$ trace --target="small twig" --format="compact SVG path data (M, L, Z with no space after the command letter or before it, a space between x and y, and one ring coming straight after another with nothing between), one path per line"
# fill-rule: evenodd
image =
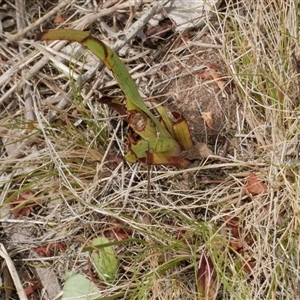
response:
M34 28L38 26L55 14L64 7L70 4L73 0L64 0L56 6L50 11L42 17L40 18L35 22L31 24L19 32L13 35L8 36L8 42L13 42L17 40L25 34Z
M99 2L98 6L98 10L101 10L105 8L108 8L114 5L120 1L121 0L109 0L111 1L103 2L105 3Z
M133 169L128 186L124 197L123 205L121 209L120 213L120 215L126 206L127 205L129 196L134 179L136 175L139 164L140 163L136 163Z
M15 4L16 6L16 20L18 32L22 31L26 26L25 19L25 4L23 0L17 0Z
M133 24L124 35L123 38L118 40L112 47L112 49L116 52L117 52L134 38L139 32L149 21L158 11L162 9L165 4L171 0L163 0L161 1L160 1L150 9ZM103 66L102 62L99 62L94 68L87 72L82 76L82 83L86 82L87 81L92 77L93 77L97 70Z
M243 195L241 191L224 197L219 199L215 201L206 202L208 203L198 206L201 207L210 207L225 203L230 201L231 205L233 202L233 200L239 201L247 198L248 197L247 195Z
M217 49L224 49L225 46L223 45L213 44L209 43L205 43L198 41L187 41L185 45L182 46L177 48L170 51L171 53L181 51L186 49L192 46L195 46L204 48ZM237 49L235 50L244 49L250 49L250 47L234 46L232 46L231 49Z
M9 270L12 278L18 295L20 300L28 300L28 299L24 290L21 282L15 267L12 260L8 254L3 244L0 243L0 256L4 259Z
M114 12L118 10L127 8L133 5L135 5L134 2L135 0L131 1L127 1L126 3L117 4L112 7L108 8L101 9L101 11L97 13L91 13L86 15L80 19L73 22L72 27L75 29L79 29L81 30L85 28L96 21L100 18L104 16L113 14ZM149 3L149 0L144 0L143 3ZM171 0L164 0L168 2ZM150 0L151 3L154 0Z
M35 117L33 111L32 96L31 87L27 82L23 88L23 92L25 111L24 113L25 119L33 121L35 120ZM25 5L23 0L18 0L16 1L17 23L17 31L20 32L26 27L25 18ZM24 51L21 45L19 45L19 49L20 55L23 59L24 57ZM26 77L26 72L23 68L22 73L22 77Z
M6 169L8 165L12 163L13 160L20 157L24 152L27 147L33 143L36 139L37 138L33 135L23 140L14 150L14 151L5 157L5 160L0 160L1 163L0 174L5 172L5 167ZM1 186L1 181L0 183L0 188Z

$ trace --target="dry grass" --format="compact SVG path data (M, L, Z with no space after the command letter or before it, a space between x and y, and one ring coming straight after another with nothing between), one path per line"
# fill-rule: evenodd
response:
M215 50L224 61L234 84L237 98L235 117L227 120L235 134L230 133L231 148L223 161L204 160L187 170L176 170L164 167L151 167L151 197L147 196L147 168L141 164L129 165L120 159L126 144L127 129L121 120L105 107L100 107L96 100L103 94L121 96L109 72L95 68L95 59L79 47L65 47L65 42L46 44L33 42L32 35L39 28L69 27L89 30L111 44L114 40L113 31L100 30L99 22L104 21L112 27L112 13L116 11L129 15L126 27L132 27L131 17L142 18L148 1L134 12L130 7L130 1L108 1L102 4L108 8L94 7L94 2L70 1L62 2L59 12L45 0L26 8L26 19L30 24L40 22L23 37L10 35L27 26L15 23L10 27L4 27L0 49L1 66L0 119L0 210L2 222L1 240L14 262L24 287L32 282L37 266L53 270L58 286L62 286L64 274L71 269L93 278L87 254L81 251L94 237L104 234L112 240L124 238L124 242L115 248L120 265L118 276L114 284L101 287L106 297L128 299L199 299L197 292L197 273L200 257L205 253L211 258L217 274L216 299L298 299L300 285L299 170L299 80L295 62L300 55L299 42L299 3L295 1L231 1L209 21L201 32L195 32L185 53L206 47L201 42L201 34L207 34L214 42ZM146 98L158 93L153 87L158 86L154 74L159 67L161 56L168 63L169 52L163 47L170 46L176 37L170 36L156 51L142 46L139 40L129 46L126 61ZM266 183L267 189L264 194L249 196L243 192L250 172L254 172ZM32 249L55 243L63 247L55 250L49 256L41 257ZM236 218L240 232L239 240L235 240L226 220L229 216ZM51 298L38 289L32 299L47 299ZM53 17L66 14L66 19L60 24L53 24ZM19 207L30 207L29 216L20 216ZM12 213L11 202L21 198L22 202ZM14 13L15 8L8 3L7 11ZM14 38L18 38L18 43L6 43ZM157 59L151 59L157 51L161 51ZM47 13L51 14L45 21L41 18ZM18 299L13 293L10 299Z

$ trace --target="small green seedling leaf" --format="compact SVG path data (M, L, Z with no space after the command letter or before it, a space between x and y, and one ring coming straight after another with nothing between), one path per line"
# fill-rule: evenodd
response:
M99 298L101 296L101 292L100 291L95 284L83 276L83 275L70 272L68 272L65 277L65 284L63 288L63 291L62 300L72 300L76 299L81 300L91 300Z
M97 247L101 248L93 251L91 256L92 262L96 269L98 276L101 281L105 281L105 282L114 280L116 276L118 268L118 262L116 257L112 246L108 246L103 248L98 246L109 243L109 241L106 237L102 236L104 237L99 237L92 240L92 246Z

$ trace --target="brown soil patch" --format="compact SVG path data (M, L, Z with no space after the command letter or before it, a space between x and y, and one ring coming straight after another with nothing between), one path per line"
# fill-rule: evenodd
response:
M171 78L165 85L162 92L167 95L167 100L170 107L182 113L189 123L195 142L209 142L209 138L220 134L225 135L231 132L235 127L235 121L237 98L232 87L230 85L230 77L226 66L220 54L218 49L196 47L189 48L189 53L183 52L179 54L174 54L170 61L164 67L159 80L163 81L166 77ZM216 79L208 80L201 78L201 72L205 72L206 65L212 64L221 80L225 80L226 84L225 89L220 89ZM211 128L207 125L202 116L203 113L211 113L213 123ZM205 37L205 43L213 44L213 42L209 37Z

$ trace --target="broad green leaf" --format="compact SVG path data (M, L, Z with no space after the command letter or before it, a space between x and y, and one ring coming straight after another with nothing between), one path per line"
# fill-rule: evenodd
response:
M182 116L182 115L176 112L172 112L172 114L175 120L173 122L173 127L174 137L176 140L180 145L182 150L188 150L192 148L193 147L193 143L192 138L189 127L186 121Z
M191 133L187 122L182 115L174 111L173 112L169 112L166 108L160 105L159 104L156 108L156 109L159 113L162 119L162 121L164 125L171 134L174 139L178 142L181 147L181 150L188 150L193 147L193 143Z
M130 149L132 152L125 155L125 159L130 162L134 162L138 159L142 158L146 158L146 153L147 151L155 153L160 153L165 156L178 156L181 151L180 147L176 141L172 138L164 138L156 137L151 139L145 140L139 140L136 144L130 145ZM151 164L150 161L149 164Z
M112 246L107 246L107 247L95 250L93 250L91 257L93 265L95 266L99 279L103 281L112 281L115 279L118 268L118 262L116 257ZM105 244L109 243L109 241L106 237L102 236L104 237L99 237L92 240L92 245L96 247Z
M159 102L154 99L151 101L152 105L155 105L155 108L156 110L159 114L161 118L161 122L165 128L169 131L172 136L174 137L173 127L172 126L172 122L168 114L168 110L163 106L159 104Z
M65 283L63 289L63 291L62 300L91 300L96 299L101 296L101 292L100 291L95 284L83 276L83 275L70 272L68 272L65 277Z
M155 138L157 135L157 129L154 124L151 120L143 111L139 110L133 110L127 111L127 109L116 99L111 98L107 97L103 97L98 101L101 103L105 104L109 107L115 110L119 115L124 116L125 121L130 125L133 130L143 138L146 139L151 138Z
M144 139L155 139L157 136L157 129L154 124L148 116L142 111L134 110L130 110L126 119L126 120L132 129Z
M129 162L135 162L138 160L146 164L151 165L167 165L176 167L181 168L186 168L192 163L184 157L180 157L179 153L181 151L177 143L175 145L173 139L165 139L155 139L147 141L148 140L141 140L136 143L138 144L131 145L130 150L125 156L125 159ZM164 148L167 152L159 152L160 148Z
M177 156L169 156L163 155L159 153L147 152L146 154L146 158L141 158L140 161L146 164L153 165L164 165L173 166L179 168L186 168L190 166L191 162L183 157Z
M56 30L51 30L40 33L37 37L37 40L65 40L78 42L87 48L92 52L103 62L106 67L112 71L115 78L125 95L127 103L127 110L142 110L152 121L155 125L159 134L163 137L171 137L170 133L163 127L146 105L140 95L137 87L130 75L126 67L116 53L111 48L101 41L96 38L91 36L86 32L78 30L64 29L60 29Z

